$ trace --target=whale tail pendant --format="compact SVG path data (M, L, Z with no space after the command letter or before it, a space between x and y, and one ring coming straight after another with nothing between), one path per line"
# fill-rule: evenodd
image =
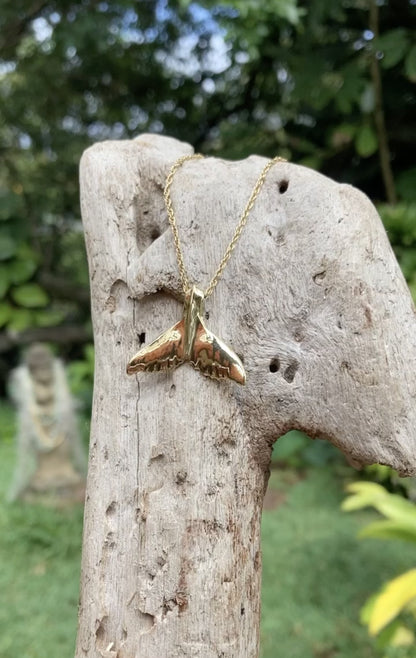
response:
M191 293L185 298L184 317L172 327L163 333L149 345L142 348L130 361L127 366L127 374L132 374L143 371L155 371L166 370L175 368L183 363L188 362L206 376L216 379L223 379L228 378L240 384L245 384L246 376L244 368L239 357L206 327L203 320L204 310L204 295L198 288L193 287Z

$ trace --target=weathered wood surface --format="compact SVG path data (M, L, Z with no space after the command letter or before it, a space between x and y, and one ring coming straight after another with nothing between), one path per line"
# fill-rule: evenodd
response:
M245 359L247 386L209 380L186 364L172 372L125 376L126 364L143 340L149 342L181 317L180 286L172 241L162 195L166 175L175 158L192 151L189 145L157 135L144 135L135 141L98 143L84 154L81 167L81 198L90 270L96 357L96 370L83 551L80 617L76 657L159 658L255 658L258 653L259 594L261 565L259 524L272 442L292 427L331 440L356 463L379 462L392 465L405 475L416 472L416 418L415 393L416 326L414 307L376 211L364 194L292 163L278 164L271 172L215 293L207 302L208 326ZM190 279L204 288L216 268L265 159L255 156L237 163L209 158L187 164L176 174L172 193Z

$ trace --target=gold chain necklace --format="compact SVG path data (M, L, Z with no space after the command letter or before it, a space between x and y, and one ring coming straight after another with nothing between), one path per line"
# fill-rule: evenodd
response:
M206 290L202 291L190 283L184 262L182 249L170 192L174 177L177 171L187 161L205 157L199 154L181 156L172 166L167 176L164 191L164 199L170 225L172 230L181 282L185 298L183 318L149 345L144 347L132 358L127 366L127 373L132 374L142 371L156 371L172 369L187 361L203 374L214 379L229 378L241 384L245 384L246 374L240 358L205 326L204 317L204 302L213 292L227 264L240 237L249 215L266 179L268 172L275 164L286 160L278 156L269 161L264 167L253 189L230 242L219 265Z

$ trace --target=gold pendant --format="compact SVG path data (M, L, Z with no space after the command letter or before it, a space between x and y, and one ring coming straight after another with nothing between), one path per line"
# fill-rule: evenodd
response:
M163 333L149 345L142 348L130 361L127 366L127 374L132 374L143 371L156 371L172 369L177 367L183 363L188 362L204 375L218 380L228 378L240 384L245 384L246 376L244 368L239 357L207 328L204 323L204 293L194 286L189 294L185 298L183 319Z

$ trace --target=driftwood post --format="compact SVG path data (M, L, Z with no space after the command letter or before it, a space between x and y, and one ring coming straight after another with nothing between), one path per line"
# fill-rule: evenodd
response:
M363 193L290 163L279 164L271 171L236 249L207 308L210 328L243 357L247 375L247 386L209 380L187 365L169 373L146 373L128 378L125 365L142 343L148 343L181 317L180 284L162 194L167 170L178 156L192 152L191 146L166 137L145 134L135 141L98 143L84 154L81 167L82 208L90 269L96 356L96 373L85 519L77 658L254 658L258 655L261 575L260 518L273 440L294 427L330 440L356 463L379 462L392 465L403 474L414 473L416 464L416 383L414 373L416 354L416 327L414 307L376 211ZM190 279L201 286L208 284L265 160L254 156L237 163L210 158L191 163L176 175L172 193Z

